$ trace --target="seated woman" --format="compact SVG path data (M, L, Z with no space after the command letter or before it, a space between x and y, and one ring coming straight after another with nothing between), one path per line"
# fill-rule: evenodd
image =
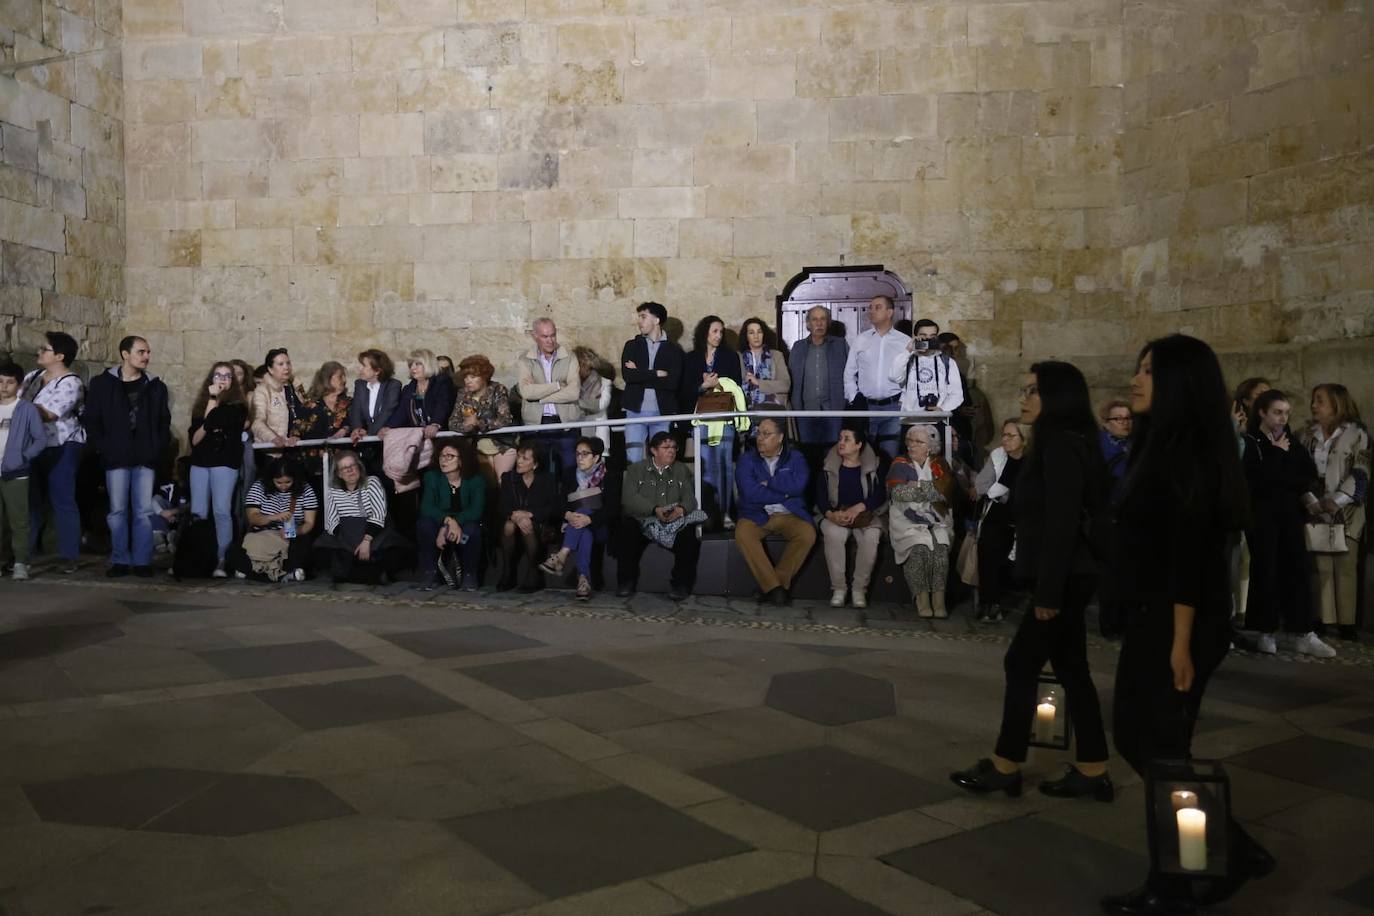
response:
M513 425L509 390L503 384L491 381L496 369L487 357L478 354L465 357L460 363L457 371L462 386L448 421L448 429L462 434L484 436L494 430ZM495 476L498 481L515 465L515 451L512 442L499 436L479 440L479 450L490 450L490 460Z
M399 400L389 418L386 426L378 431L378 436L384 439L390 428L423 428L425 437L431 439L446 426L453 410L455 395L451 379L446 373L439 372L437 362L433 352L427 349L418 349L411 352L408 358L408 366L411 379L401 391Z
M576 466L565 480L566 504L563 519L562 547L541 564L541 569L553 575L563 574L569 555L574 557L578 578L576 596L579 600L588 600L592 594L592 549L595 543L604 543L608 537L610 521L619 506L618 474L608 473L604 458L605 444L599 437L582 437L575 444Z
M437 467L426 472L417 525L417 542L420 565L420 590L433 589L437 574L450 589L477 590L482 557L482 520L486 504L486 485L481 476L474 446L470 440L460 439L442 444L436 458Z
M379 478L368 475L357 453L350 450L341 450L335 454L326 502L325 533L319 537L315 547L318 566L328 568L334 582L358 581L370 584L389 581L394 572L406 565L406 546L403 539L388 525L388 510L385 491Z
M1013 570L1010 555L1015 539L1015 529L1010 503L1025 453L1028 429L1017 418L1004 421L1001 434L1001 445L991 452L975 483L976 493L980 500L979 518L976 536L979 598L976 619L985 623L999 623L1004 617L1002 601L1013 581Z
M903 565L903 571L920 618L948 617L944 597L948 576L950 543L953 523L950 502L955 485L953 475L945 464L934 455L937 433L933 426L914 425L908 428L905 437L906 454L895 459L887 474L887 486L890 500L889 535L897 562Z
M886 506L886 491L880 468L879 454L868 444L866 428L841 429L838 441L826 456L818 480L816 502L822 517L819 527L824 541L824 551L832 589L831 607L844 607L847 591L855 608L867 608L866 594L884 527L883 512ZM857 545L852 586L846 587L846 545L852 535Z
M269 581L303 581L311 564L309 558L317 527L319 506L316 495L300 466L288 457L276 457L269 462L261 479L252 484L245 498L246 514L250 529L244 536L241 547L233 551L229 562L238 578L252 577Z
M501 476L497 524L501 524L502 570L498 591L508 591L516 586L519 557L522 553L527 562L521 586L521 591L537 591L541 586L538 565L544 544L553 540L556 535L554 525L560 504L554 479L544 471L545 461L542 449L531 443L522 443L516 449L515 467Z

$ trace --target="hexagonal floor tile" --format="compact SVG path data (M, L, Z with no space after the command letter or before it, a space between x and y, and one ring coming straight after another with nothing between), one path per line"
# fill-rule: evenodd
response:
M767 706L822 725L841 725L896 715L894 688L889 682L840 668L828 668L779 674L772 676L765 702Z
M214 772L164 768L146 768L120 772L79 777L22 786L23 791L39 817L45 821L103 827L136 829L211 785L222 775Z

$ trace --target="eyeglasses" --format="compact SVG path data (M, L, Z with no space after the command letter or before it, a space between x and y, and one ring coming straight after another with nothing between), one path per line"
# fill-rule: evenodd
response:
M358 471L358 465L353 463L345 465L336 465L336 469L340 472L353 471Z
M41 347L36 351L40 354L46 352L55 352L51 346L46 345Z
M1124 416L1113 416L1108 418L1109 422L1128 423L1132 422L1133 417L1129 415Z
M459 460L459 456L450 452L446 452L439 456L439 460L444 461L455 461Z
M1020 397L1025 398L1038 395L1039 392L1038 385L1031 385L1021 388L1019 392Z
M217 372L212 374L212 378L218 380L233 380L233 374L231 373Z
M592 457L594 453L589 450L576 450L575 453L576 457L580 458L585 457Z

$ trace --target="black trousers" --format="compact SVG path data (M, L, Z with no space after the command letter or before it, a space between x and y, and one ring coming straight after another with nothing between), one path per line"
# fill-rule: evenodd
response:
M1063 605L1055 617L1046 621L1036 620L1033 610L1027 610L1004 658L1006 681L1002 722L995 750L998 756L1017 762L1025 762L1037 701L1037 679L1046 661L1050 662L1055 673L1063 685L1076 737L1077 760L1088 763L1105 762L1109 756L1098 696L1090 675L1086 651L1086 627L1084 611L1096 588L1096 577L1074 575L1066 583Z
M1309 564L1301 521L1263 519L1245 532L1251 558L1250 576L1246 607L1246 628L1266 633L1277 632L1281 622L1285 632L1302 634L1312 630L1312 617L1308 584Z
M624 517L616 533L617 578L620 585L637 583L643 553L649 542L644 536L638 520L631 517ZM674 564L671 576L671 585L691 591L695 583L700 550L700 542L695 525L687 525L678 533L672 549Z
M1219 622L1227 619L1227 610L1216 609L1206 617L1195 618L1191 655L1195 673L1191 688L1186 693L1174 689L1170 659L1173 637L1173 606L1153 604L1142 607L1128 618L1117 669L1114 692L1113 728L1116 751L1142 777L1150 761L1165 759L1191 760L1191 742L1207 684L1229 650L1229 629ZM1228 822L1231 845L1230 863L1240 869L1246 857L1246 850L1256 844L1232 816ZM1174 896L1188 896L1189 879L1178 877L1166 882L1155 870L1152 853L1151 885Z
M985 605L1000 604L1011 581L1013 571L1011 562L1008 557L1015 539L1015 532L1012 525L1008 506L1001 504L992 504L981 524L977 538L978 576L979 601Z

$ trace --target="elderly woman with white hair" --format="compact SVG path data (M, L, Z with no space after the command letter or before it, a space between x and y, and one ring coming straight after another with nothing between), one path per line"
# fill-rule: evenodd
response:
M426 438L432 439L448 423L455 401L455 389L449 373L440 371L435 353L428 349L417 349L410 353L407 360L411 380L402 389L398 402L386 424L377 434L383 439L390 428L424 428Z
M936 455L939 447L937 428L927 425L913 425L906 430L904 454L896 458L889 469L886 481L889 498L889 536L897 562L901 564L919 616L923 618L944 618L948 616L945 604L945 596L953 522L951 502L955 486L954 476L947 465Z

